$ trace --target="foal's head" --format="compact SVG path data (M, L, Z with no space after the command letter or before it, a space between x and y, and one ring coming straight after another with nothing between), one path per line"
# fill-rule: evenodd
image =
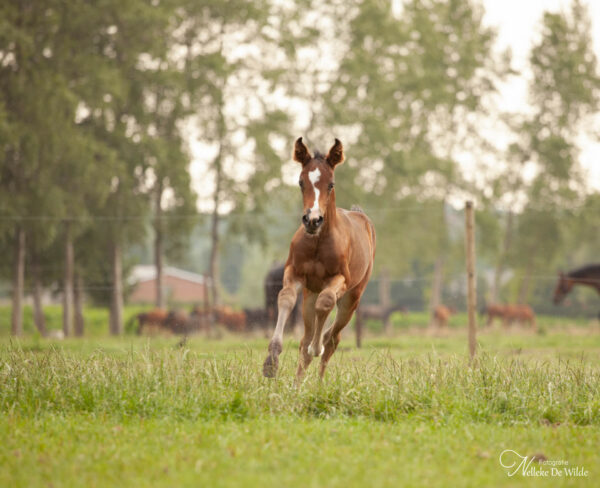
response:
M557 305L562 302L565 297L571 290L573 286L573 281L569 279L569 277L562 272L560 272L559 277L554 293L553 302Z
M296 141L293 153L293 159L302 164L302 170L299 179L299 183L303 198L303 211L302 222L308 234L317 234L327 219L328 208L335 210L334 170L337 165L343 162L344 158L342 143L337 139L325 157L317 152L314 156L310 154L301 137Z

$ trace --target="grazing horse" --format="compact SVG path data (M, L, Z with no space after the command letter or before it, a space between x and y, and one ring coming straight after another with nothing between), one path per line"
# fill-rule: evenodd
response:
M433 322L437 327L442 328L447 328L448 324L449 318L456 313L456 309L452 307L448 307L444 305L440 304L435 307L433 313Z
M226 306L222 306L220 307L215 307L214 311L215 313L217 323L224 325L226 329L232 332L241 332L245 330L246 326L246 315L243 311L238 313L231 308Z
M491 326L495 318L498 318L504 321L505 319L505 306L500 304L488 304L483 313L487 315L487 319L486 326Z
M535 331L537 327L535 314L532 308L528 305L516 304L509 304L505 305L499 304L489 304L486 308L486 312L488 317L487 322L487 326L491 326L495 318L501 319L505 329L507 329L512 322L522 323L527 323L532 330Z
M505 312L505 326L514 322L521 324L527 323L531 329L531 330L536 331L537 327L535 314L533 310L530 306L521 304L514 305L507 305Z
M138 314L134 319L137 319L138 325L136 332L137 336L143 333L155 333L161 330L162 326L168 315L168 311L161 309L154 309L147 312Z
M553 301L555 305L560 304L575 285L581 285L591 287L600 293L600 264L592 264L571 271L567 273L560 272L558 281L554 293Z
M299 182L303 200L302 224L294 234L285 266L282 289L278 296L278 314L276 327L268 348L269 353L263 364L263 374L267 377L274 377L278 367L278 358L282 350L284 326L294 306L299 288L303 289L303 307L304 335L300 343L296 381L300 382L313 357L321 356L320 375L322 379L329 360L339 344L341 331L347 325L358 305L371 274L375 251L375 231L371 222L362 210L354 207L350 211L336 207L334 184L334 170L344 159L342 143L337 139L326 156L316 153L312 156L300 137L295 144L292 158L302 166ZM323 329L326 319L337 303L337 313L333 325L323 334Z
M373 319L382 320L384 331L389 331L391 323L390 322L391 315L395 312L400 312L405 315L408 311L408 307L398 304L397 304L386 307L380 305L370 304L362 304L355 313L363 319Z

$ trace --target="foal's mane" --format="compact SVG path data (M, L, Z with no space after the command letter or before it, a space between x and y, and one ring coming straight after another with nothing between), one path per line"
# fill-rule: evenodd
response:
M324 161L326 156L318 150L315 150L314 153L313 159L317 159L323 161Z

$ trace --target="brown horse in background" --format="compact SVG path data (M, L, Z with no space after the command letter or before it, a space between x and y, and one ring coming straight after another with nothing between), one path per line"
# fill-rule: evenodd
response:
M168 311L161 309L154 309L147 312L141 313L134 317L138 322L137 334L151 335L178 334L187 335L191 333L199 332L208 328L208 317L200 315L196 307L189 316L186 312L174 310Z
M560 272L557 284L555 288L553 300L554 304L557 305L561 303L567 295L571 292L572 288L576 285L588 286L594 289L600 294L600 264L592 264L570 271L567 273Z
M486 326L490 327L497 317L503 321L505 320L505 306L500 304L489 304L485 309L485 313L487 316Z
M389 331L391 325L390 323L391 315L396 312L400 312L405 315L408 311L408 307L398 304L392 305L385 307L378 304L363 304L357 309L356 313L362 320L371 319L382 320L384 331Z
M448 324L449 318L456 313L456 309L452 307L448 307L444 305L440 304L435 307L433 313L433 321L432 321L434 325L440 328L447 328Z
M155 334L161 330L164 322L168 318L169 312L163 309L154 309L147 312L139 313L136 317L138 324L136 331L137 336L146 333Z
M532 308L527 305L518 304L516 305L507 305L505 314L506 324L511 324L514 322L521 324L527 323L531 329L531 330L536 331L537 327L535 314Z
M278 296L278 314L276 327L268 349L269 353L263 364L263 374L267 377L274 377L278 368L278 358L282 350L284 326L294 306L299 288L303 289L303 305L304 335L300 343L299 358L296 380L301 380L313 357L321 356L320 375L322 379L328 362L340 341L340 334L351 318L358 305L371 274L375 251L375 230L369 218L359 209L346 210L335 207L334 168L344 160L343 146L337 138L326 156L316 153L312 156L300 137L295 144L292 158L302 165L299 183L303 199L302 224L293 236L283 278L283 288ZM337 303L337 313L333 325L323 334L323 327L328 316Z
M487 319L487 326L491 326L495 318L501 318L504 328L508 328L512 323L516 322L522 324L527 323L534 332L537 328L535 313L531 307L527 305L517 304L509 304L505 305L499 304L491 304L486 307Z

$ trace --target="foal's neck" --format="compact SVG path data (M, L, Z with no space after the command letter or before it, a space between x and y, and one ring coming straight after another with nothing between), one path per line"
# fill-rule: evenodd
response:
M335 198L335 191L336 190L332 189L328 202L326 210L325 222L324 222L322 230L320 234L325 235L329 234L335 227L337 224L337 210Z

